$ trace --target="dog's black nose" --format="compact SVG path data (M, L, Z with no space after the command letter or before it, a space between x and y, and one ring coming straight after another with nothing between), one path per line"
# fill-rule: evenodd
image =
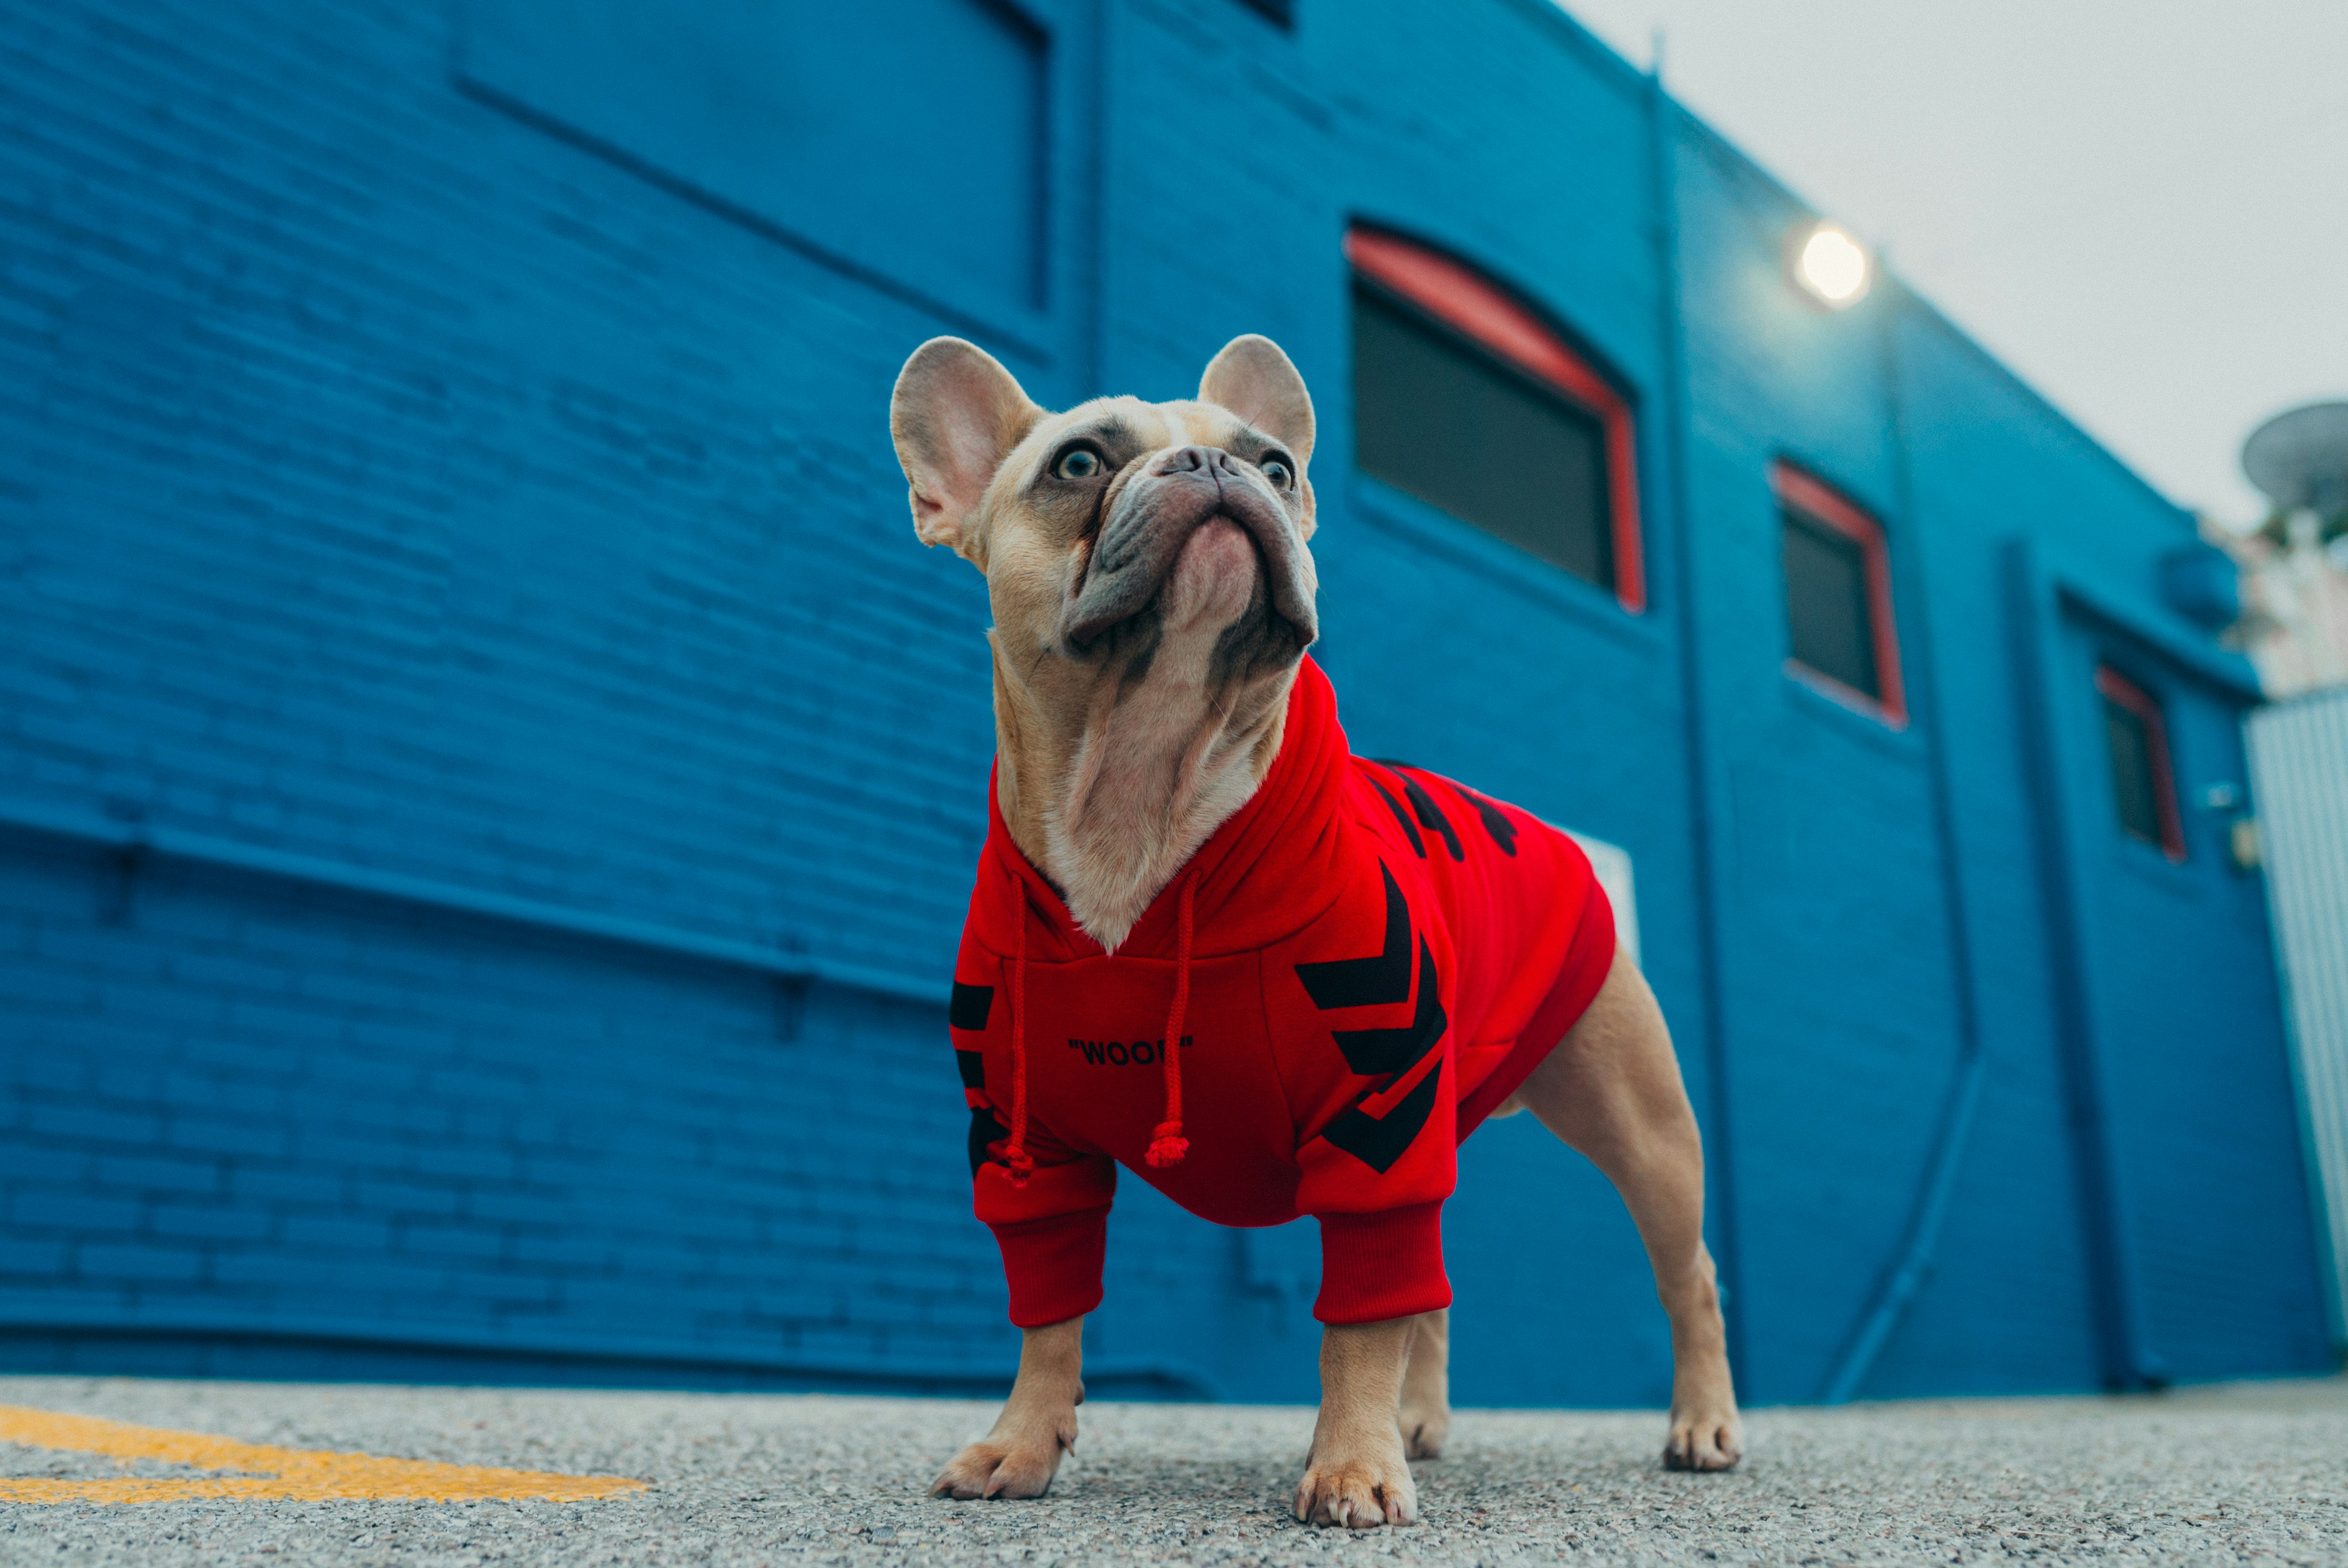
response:
M1240 477L1236 460L1229 452L1218 447L1193 444L1167 453L1156 466L1159 474L1197 473L1220 478Z

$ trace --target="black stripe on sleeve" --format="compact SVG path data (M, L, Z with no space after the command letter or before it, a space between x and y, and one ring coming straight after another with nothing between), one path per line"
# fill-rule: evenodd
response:
M1382 1118L1372 1118L1357 1105L1340 1115L1323 1134L1328 1142L1383 1174L1406 1152L1428 1121L1438 1095L1443 1063L1438 1060L1421 1082Z
M950 1028L979 1032L988 1026L994 987L966 984L958 980L953 983L950 1001L949 1017Z

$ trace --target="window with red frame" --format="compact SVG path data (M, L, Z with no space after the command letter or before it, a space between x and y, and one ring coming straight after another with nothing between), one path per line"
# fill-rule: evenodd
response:
M2105 739L2113 776L2115 808L2120 826L2127 835L2159 848L2169 860L2181 862L2187 855L2165 723L2160 705L2147 692L2106 664L2097 666L2095 683L2102 701Z
M1781 552L1791 663L1801 675L1896 728L1905 725L1907 715L1892 604L1888 549L1879 523L1837 491L1800 470L1780 462L1772 469L1772 485L1779 504Z
M1354 272L1354 384L1356 465L1364 471L1612 593L1627 610L1640 610L1645 602L1632 425L1628 403L1608 382L1517 299L1456 261L1389 235L1357 228L1345 240Z

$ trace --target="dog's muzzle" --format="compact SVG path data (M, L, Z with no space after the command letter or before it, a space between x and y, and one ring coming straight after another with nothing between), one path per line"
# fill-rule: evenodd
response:
M1263 611L1294 639L1299 652L1317 639L1317 618L1296 524L1262 475L1218 446L1191 446L1163 453L1125 487L1104 522L1064 605L1059 628L1063 646L1079 654L1090 652L1110 630L1141 614L1157 600L1185 545L1199 528L1220 515L1238 526L1255 545Z

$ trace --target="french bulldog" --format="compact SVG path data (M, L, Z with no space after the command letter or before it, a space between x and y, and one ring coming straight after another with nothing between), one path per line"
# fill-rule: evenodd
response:
M1170 932L1175 889L1195 856L1263 790L1280 759L1317 630L1313 403L1299 372L1274 343L1248 334L1215 355L1191 401L1100 397L1057 414L1037 406L1000 363L969 342L938 337L914 352L896 382L890 419L920 541L953 549L984 575L991 611L997 821L1054 903L1107 965L1147 920ZM1674 1370L1664 1464L1715 1471L1736 1464L1743 1447L1714 1265L1702 1237L1704 1189L1702 1143L1663 1015L1635 963L1611 940L1611 923L1586 1006L1490 1113L1527 1111L1612 1180L1641 1233L1672 1332ZM1418 1508L1409 1460L1439 1455L1449 1430L1447 1307L1372 1321L1328 1321L1319 1357L1323 1397L1293 1509L1300 1521L1358 1528L1413 1522ZM967 1499L1040 1496L1077 1434L1082 1316L1026 1327L1015 1384L993 1430L948 1462L932 1492ZM1014 1092L1003 1090L1001 1059L981 1064L973 1156L1002 1193L1024 1184L1038 1133L1003 1124L1010 1091L1025 1117L1026 1061ZM1135 1173L1162 1182L1187 1141L1176 1070L1204 1071L1181 1020L1188 969L1176 983L1175 1023L1157 1044L1172 1097L1147 1158L1117 1154ZM1370 782L1423 857L1431 852L1401 798L1426 777L1368 769ZM1483 813L1497 835L1538 831L1530 819L1455 785L1453 809ZM1193 1099L1186 1130L1195 1139L1213 1108ZM1191 914L1187 887L1179 916L1186 966Z

